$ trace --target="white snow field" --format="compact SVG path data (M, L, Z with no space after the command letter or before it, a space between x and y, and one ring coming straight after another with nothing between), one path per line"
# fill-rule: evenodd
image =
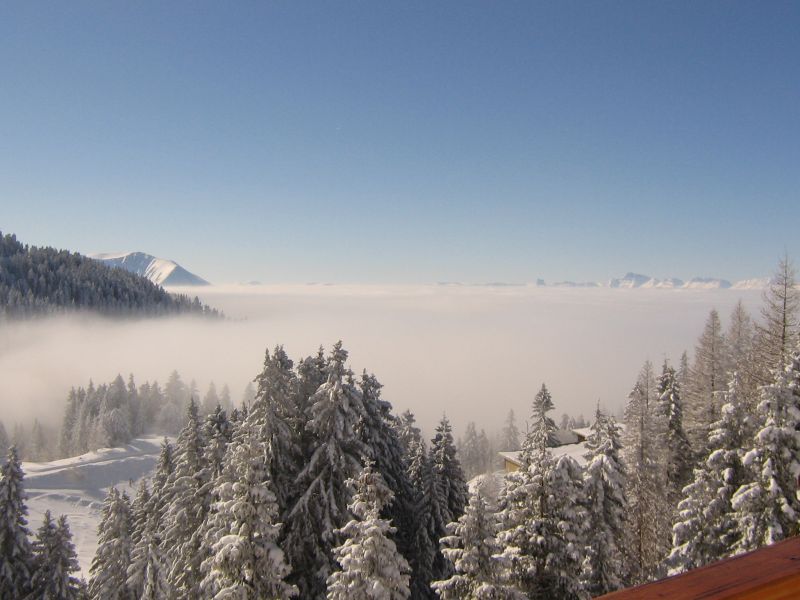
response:
M28 496L29 528L33 533L40 525L46 510L50 510L54 517L65 514L72 532L83 576L88 577L89 568L97 546L97 530L103 501L110 487L115 486L133 496L138 480L151 474L155 466L163 437L154 436L136 439L124 447L102 449L75 457L42 463L26 462L22 465L25 475L25 489Z

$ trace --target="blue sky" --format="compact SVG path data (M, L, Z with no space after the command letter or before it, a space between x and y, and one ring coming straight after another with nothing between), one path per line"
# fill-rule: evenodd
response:
M141 250L173 259L211 281L332 282L524 281L544 279L603 279L633 270L659 276L714 275L734 279L768 274L784 249L800 260L800 3L752 2L397 2L11 2L0 5L0 228L28 242L86 251Z

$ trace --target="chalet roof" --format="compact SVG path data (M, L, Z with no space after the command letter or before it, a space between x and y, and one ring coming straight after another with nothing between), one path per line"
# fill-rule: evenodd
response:
M605 600L654 600L665 598L672 600L700 599L705 600L787 600L800 598L800 537L794 537L746 554L723 560L688 572L651 583L601 596Z
M581 465L585 465L586 461L584 457L586 450L585 444L582 441L581 443L561 445L553 448L549 448L551 455L555 458L565 455L569 455ZM522 455L521 451L514 452L498 452L502 458L520 466L522 465L521 454Z

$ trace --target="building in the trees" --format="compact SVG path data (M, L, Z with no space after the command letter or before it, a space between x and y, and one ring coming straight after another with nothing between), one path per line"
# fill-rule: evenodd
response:
M572 430L564 429L560 429L555 432L555 436L557 445L552 448L552 453L555 458L565 455L569 455L582 465L586 462L582 455L586 452L585 443L589 428ZM504 472L508 473L517 471L522 465L522 451L503 451L498 453L503 461Z

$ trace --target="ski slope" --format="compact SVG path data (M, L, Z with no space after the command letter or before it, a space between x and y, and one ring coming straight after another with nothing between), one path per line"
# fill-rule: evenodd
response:
M89 568L97 546L97 532L103 501L110 487L115 486L127 492L132 499L139 480L150 475L155 467L163 437L153 436L136 439L124 447L102 449L75 457L45 463L23 462L25 490L28 496L29 528L34 533L41 524L45 511L50 510L54 517L62 514L66 515L72 532L82 573L88 579Z

